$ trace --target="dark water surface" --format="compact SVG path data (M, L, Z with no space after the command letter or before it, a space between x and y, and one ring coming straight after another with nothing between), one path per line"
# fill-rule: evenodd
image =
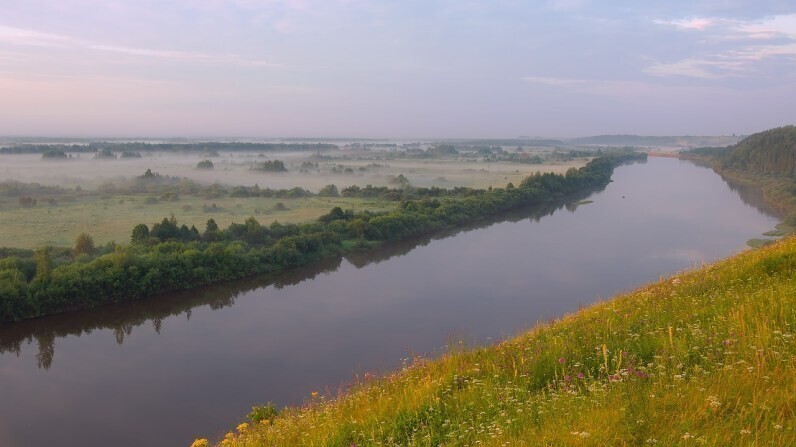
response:
M532 325L699 263L725 257L744 248L746 240L772 228L778 221L755 203L756 195L733 189L709 169L673 159L651 158L647 163L618 167L608 188L591 196L592 204L519 212L472 228L325 263L270 278L252 279L128 304L25 322L0 328L0 446L188 446L195 437L217 437L240 422L253 405L270 401L278 405L300 404L311 391L334 392L357 374L395 369L414 354L439 355L454 338L480 344L510 336Z

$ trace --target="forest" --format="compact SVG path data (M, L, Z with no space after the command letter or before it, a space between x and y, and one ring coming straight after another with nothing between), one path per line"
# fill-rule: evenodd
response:
M724 168L745 170L761 174L787 176L792 178L796 176L796 126L792 125L768 130L751 135L738 143L729 151L721 157L721 162Z

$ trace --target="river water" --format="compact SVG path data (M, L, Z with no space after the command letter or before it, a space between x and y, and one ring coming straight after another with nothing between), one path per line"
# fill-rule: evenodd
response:
M188 446L195 437L218 437L244 419L252 405L271 402L277 405L299 405L313 391L332 395L366 373L392 371L417 355L432 356L445 352L449 343L483 344L511 336L539 321L548 320L672 273L744 250L746 241L774 227L777 221L752 192L730 186L709 169L675 159L649 158L649 162L617 167L610 185L588 197L593 203L525 210L462 229L269 277L257 278L90 311L72 313L0 327L0 445L8 447L74 446Z

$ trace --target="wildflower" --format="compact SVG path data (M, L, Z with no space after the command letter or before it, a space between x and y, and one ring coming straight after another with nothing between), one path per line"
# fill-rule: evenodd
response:
M559 364L564 364L566 361L567 360L563 357L562 357L558 359Z
M585 378L585 375L581 372L577 374L577 378L582 380L583 379Z
M209 442L206 438L202 438L200 439L196 439L191 445L191 447L208 447L209 443Z
M708 405L712 408L716 409L720 407L721 403L716 396L711 396L707 397Z
M237 427L237 431L239 432L243 432L247 430L249 426L249 424L244 422L244 423L239 424Z
M694 437L694 436L687 432L681 436L683 440L688 440Z
M310 396L314 398L318 396L318 392L316 391L312 391Z
M745 435L750 434L751 432L750 430L746 429L742 429L741 431L740 429L740 434Z

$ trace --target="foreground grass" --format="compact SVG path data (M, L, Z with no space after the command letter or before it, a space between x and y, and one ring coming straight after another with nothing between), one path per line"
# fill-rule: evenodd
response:
M714 265L674 277L590 307L493 346L450 353L434 361L416 360L415 364L384 378L365 378L341 396L312 396L303 407L285 409L278 416L243 424L219 443L223 446L451 446L710 445L796 445L794 411L796 404L796 309L796 239L791 238L758 250L748 251ZM194 445L206 445L202 439Z

